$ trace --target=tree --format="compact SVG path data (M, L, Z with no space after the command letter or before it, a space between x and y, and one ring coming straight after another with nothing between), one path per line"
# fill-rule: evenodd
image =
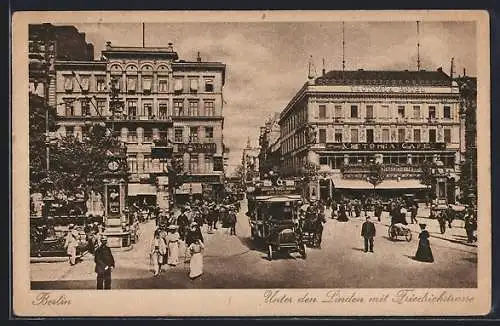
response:
M45 133L46 123L48 122L48 127L49 131L54 131L55 126L56 112L54 108L47 105L44 99L36 95L30 94L29 99L29 124L30 128L29 133L29 159L30 187L32 192L43 191L45 187L44 183L45 183L47 177L46 170L46 141L47 141ZM48 121L46 119L48 115Z
M431 162L426 160L422 163L421 167L422 171L420 175L420 182L424 185L426 185L429 189L433 183L434 177L432 171L435 165Z
M104 189L103 174L108 171L108 163L111 158L116 159L120 161L119 169L116 173L126 174L128 169L126 162L125 150L120 141L105 126L97 124L92 126L82 140L72 136L65 137L55 144L52 144L50 150L50 170L48 176L52 183L53 190L56 191L62 190L71 193L80 188L89 189L89 187L99 192L103 192Z
M385 172L381 163L377 162L373 162L369 165L369 169L368 182L373 185L374 192L376 187L377 186L381 183L382 183L385 178Z

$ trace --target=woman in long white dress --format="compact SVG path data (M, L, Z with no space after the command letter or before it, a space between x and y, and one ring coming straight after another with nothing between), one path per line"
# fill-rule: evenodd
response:
M202 275L203 273L203 253L204 247L203 243L199 237L196 237L194 242L189 245L189 251L191 255L190 264L190 271L189 276L192 280Z
M162 266L163 262L163 258L166 252L166 246L164 240L160 237L160 233L157 229L154 234L154 236L153 240L151 244L150 253L150 257L152 261L153 267L154 276L158 276L161 271Z
M171 266L176 266L179 262L179 246L180 236L178 232L177 231L177 226L175 225L170 225L168 228L168 233L166 239L168 250L167 264Z

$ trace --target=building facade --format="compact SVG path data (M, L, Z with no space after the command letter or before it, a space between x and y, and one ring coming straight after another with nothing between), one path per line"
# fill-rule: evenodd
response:
M242 171L243 183L250 183L254 180L258 180L260 176L259 159L260 147L252 147L250 140L248 138L246 146L243 150L242 155Z
M279 171L281 161L280 138L279 113L276 113L260 128L259 143L260 150L259 155L259 170L261 178L270 171L277 172Z
M100 61L56 61L56 84L55 101L58 105L59 134L83 137L90 121L104 119L114 132L126 145L129 176L127 194L133 200L140 200L163 207L168 204L168 171L169 159L154 157L153 150L160 146L170 148L174 159L182 158L184 172L188 176L176 195L201 195L203 191L216 192L223 187L223 132L222 91L225 79L225 65L217 62L202 62L200 58L192 62L180 60L171 43L166 47L116 47L107 42ZM118 98L111 98L111 88L116 89ZM110 107L113 102L116 106Z
M91 43L87 43L85 34L80 32L73 26L55 26L48 23L42 24L30 24L28 28L28 32L29 78L29 92L44 98L52 98L51 106L55 105L55 69L54 62L57 60L82 61L90 61L94 59L94 48Z
M281 147L284 169L298 169L307 162L318 164L321 170L314 191L323 199L333 195L334 190L345 192L358 190L363 191L375 188L368 180L371 165L381 163L384 171L384 181L378 186L378 190L395 193L426 188L420 181L423 162L435 162L439 167L440 179L436 179L432 191L439 197L454 201L457 191L455 182L459 179L460 171L462 137L459 92L458 87L441 69L435 71L330 71L317 78L310 78L283 110L280 117Z

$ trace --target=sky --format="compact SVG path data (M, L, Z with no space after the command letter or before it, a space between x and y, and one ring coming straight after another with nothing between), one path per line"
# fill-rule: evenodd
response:
M215 61L227 64L224 91L224 139L230 149L228 170L230 174L241 161L242 151L249 136L252 146L258 146L259 127L275 112L281 112L291 99L307 80L308 62L311 61L318 77L321 73L324 59L326 71L342 69L342 22L293 22L191 23L145 23L145 46L165 46L171 41L181 60L195 60L199 50L203 61ZM346 70L417 70L417 43L416 22L348 22L344 23ZM451 58L454 57L455 72L462 74L465 67L467 75L476 76L476 27L474 22L420 22L420 51L421 69L434 70L440 67L449 75ZM96 58L100 57L106 41L111 41L114 46L142 46L142 25L138 23L85 23L74 25L82 32L86 33L87 41L94 44Z

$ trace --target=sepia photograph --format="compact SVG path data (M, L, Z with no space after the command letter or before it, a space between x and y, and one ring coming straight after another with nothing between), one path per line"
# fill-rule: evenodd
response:
M100 12L19 13L13 17L13 218L14 310L26 315L165 315L254 315L451 314L486 313L490 310L491 282L489 47L488 15L483 12L367 12L316 12L147 12L104 14Z

